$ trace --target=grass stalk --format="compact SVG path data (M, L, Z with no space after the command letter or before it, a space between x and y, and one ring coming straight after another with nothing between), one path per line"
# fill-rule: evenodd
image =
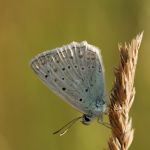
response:
M133 140L134 134L134 130L132 126L132 119L129 115L129 112L134 100L135 94L134 79L138 56L138 50L139 50L143 35L143 31L142 33L137 35L131 42L132 43L125 43L124 45L120 44L118 45L120 54L120 63L118 67L114 70L115 78L115 80L110 97L109 118L112 130L112 134L108 142L109 150L128 150Z

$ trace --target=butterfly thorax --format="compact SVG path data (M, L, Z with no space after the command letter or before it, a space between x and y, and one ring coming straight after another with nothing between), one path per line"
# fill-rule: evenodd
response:
M101 114L105 113L107 109L107 103L106 105L107 101L107 100L104 99L104 96L101 96L100 98L99 96L95 102L94 109L93 107L92 112L95 116L99 116Z

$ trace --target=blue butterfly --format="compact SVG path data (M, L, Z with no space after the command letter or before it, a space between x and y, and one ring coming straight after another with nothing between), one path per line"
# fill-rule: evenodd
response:
M61 136L68 131L68 130L76 121L81 119L81 122L87 126L94 118L98 118L99 122L107 127L107 124L103 122L103 116L107 111L108 105L108 101L106 97L105 85L104 70L102 59L100 52L98 48L89 44L85 41L81 42L82 43L73 42L69 44L62 47L47 51L43 52L32 59L31 63L31 67L42 81L54 92L61 97L65 101L78 110L84 115L74 119L62 128L53 134L60 133Z

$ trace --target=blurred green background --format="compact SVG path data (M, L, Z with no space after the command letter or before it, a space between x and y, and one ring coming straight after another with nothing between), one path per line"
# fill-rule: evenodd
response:
M111 88L114 80L113 69L119 62L119 55L117 46L118 42L130 41L138 33L144 30L144 36L140 51L135 81L136 93L135 101L130 114L133 118L133 125L135 129L135 136L130 150L137 150L146 149L150 148L150 136L149 132L150 122L150 102L148 93L150 85L150 78L149 62L150 52L149 48L150 44L150 1L146 0L141 1L137 0L117 0L113 1L99 0L12 0L0 0L0 150L70 150L100 150L107 147L107 142L110 135L110 130L100 125L96 121L87 127L78 122L65 136L61 137L52 135L51 133L63 126L67 122L81 114L62 101L59 97L52 93L37 77L32 71L29 66L29 61L37 54L45 50L55 48L74 41L79 41L86 40L91 44L95 45L101 48L106 72L106 80L108 92Z

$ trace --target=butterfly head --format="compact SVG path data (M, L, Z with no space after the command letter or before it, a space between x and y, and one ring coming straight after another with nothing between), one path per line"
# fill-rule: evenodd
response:
M92 119L92 117L88 115L84 114L82 117L82 121L81 122L85 125L89 125L91 123Z

